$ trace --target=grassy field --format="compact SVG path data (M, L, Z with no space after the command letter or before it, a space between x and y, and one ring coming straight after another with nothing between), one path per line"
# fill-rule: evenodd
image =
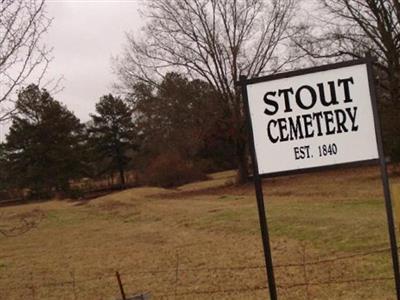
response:
M153 299L265 299L267 294L263 257L254 192L252 184L239 187L233 186L234 172L215 173L209 181L191 184L172 190L153 188L136 188L88 201L53 201L0 208L0 274L0 299L117 299L120 295L114 271L120 271L127 294L150 291ZM378 169L373 167L264 180L264 189L267 205L278 291L281 299L395 299L384 205ZM391 178L392 183L400 184L400 178Z

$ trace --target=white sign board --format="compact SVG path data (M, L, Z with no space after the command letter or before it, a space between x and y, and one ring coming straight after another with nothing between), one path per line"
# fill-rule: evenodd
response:
M259 174L269 174L371 160L379 158L374 121L374 117L366 63L344 67L292 76L287 78L273 79L261 82L247 83L247 89L250 117L253 131L254 143Z

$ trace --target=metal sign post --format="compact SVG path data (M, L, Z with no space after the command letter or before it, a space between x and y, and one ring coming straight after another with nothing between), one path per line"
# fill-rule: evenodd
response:
M374 81L372 65L372 57L367 55L367 68L370 91L372 99L374 116L376 133L377 138L379 155L380 159L380 168L384 194L387 219L391 250L393 269L395 281L397 300L400 300L400 280L399 261L397 249L397 244L394 224L392 203L389 183L386 162L383 147L382 134L377 106L375 84L374 86Z
M262 242L263 243L264 255L266 266L266 270L268 282L268 286L271 300L277 300L277 294L275 281L273 267L268 227L265 210L262 186L261 179L258 170L258 166L255 151L252 127L251 122L248 122L248 127L250 150L253 169L253 174L256 194L258 210L259 221L260 225ZM243 99L245 103L245 109L246 119L250 121L250 114L249 109L247 92L246 85L246 77L241 75L240 81L242 92Z
M273 300L277 299L277 295L263 194L261 178L293 174L300 174L317 170L325 170L345 166L373 165L380 164L389 234L397 299L400 300L400 279L399 262L387 168L383 148L382 137L377 108L371 57L363 59L333 64L263 77L248 79L244 76L240 76L240 82L249 136L249 141L260 224L270 296Z

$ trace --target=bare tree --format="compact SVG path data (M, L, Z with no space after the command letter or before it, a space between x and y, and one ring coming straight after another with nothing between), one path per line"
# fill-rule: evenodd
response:
M240 75L252 77L281 70L286 64L297 59L286 50L290 39L288 31L295 7L295 0L148 0L145 11L148 21L140 39L131 34L127 35L127 45L123 56L118 59L116 65L122 84L129 89L136 81L156 82L156 75L161 76L172 69L184 72L191 77L203 79L212 85L221 96L221 105L227 106L230 112L229 120L235 142L240 182L247 178L246 136L244 128L244 118L240 91L234 86Z
M387 141L392 144L393 139L398 140L400 135L400 120L398 116L400 111L400 0L319 0L320 8L315 10L314 24L310 24L309 31L296 44L313 59L318 60L324 59L335 60L346 58L364 58L367 51L376 58L375 64L381 109L384 116L383 126L385 135L388 137ZM397 145L400 159L400 146L399 142L394 141Z
M51 21L46 15L44 7L46 0L2 0L0 3L0 101L0 122L10 118L11 106L9 103L15 97L14 92L30 79L35 78L39 85L45 72L50 61L50 49L48 49L40 42L50 25Z
M399 0L320 0L321 8L315 10L322 18L316 17L317 21L311 34L305 35L302 39L297 42L298 46L313 58L317 59L326 58L338 59L346 57L359 58L364 57L367 51L377 58L376 65L382 77L380 81L388 96L388 101L400 102L400 4Z

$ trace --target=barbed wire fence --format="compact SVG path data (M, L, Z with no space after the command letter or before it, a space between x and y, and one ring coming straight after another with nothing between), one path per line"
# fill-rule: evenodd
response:
M166 289L154 289L143 291L151 294L152 299L174 299L212 296L236 294L249 294L263 291L266 293L268 289L267 285L259 284L249 286L245 284L232 287L225 287L221 285L211 288L185 287L182 278L184 274L196 274L196 278L207 278L211 274L217 274L223 272L258 271L263 274L265 268L264 264L256 265L211 267L182 267L180 263L180 256L177 250L175 266L170 268L162 269L135 270L129 271L127 267L119 273L123 279L125 288L130 293L134 290L139 291L141 287L137 285L141 278L148 276L153 279L168 275L172 277L170 287ZM373 276L347 277L339 272L336 276L332 276L332 270L336 268L333 264L352 259L357 259L379 254L389 253L391 248L383 248L346 255L317 259L307 259L307 250L304 243L300 248L301 257L300 262L274 265L275 270L296 268L301 276L289 281L277 280L277 288L282 296L294 289L300 290L303 299L313 299L312 287L327 287L358 284L368 284L389 281L394 281L393 276ZM118 289L114 271L107 274L79 279L74 271L67 271L69 280L40 283L35 283L35 273L25 274L29 277L30 283L22 286L9 287L0 286L0 295L4 294L1 289L11 295L13 291L20 291L25 290L25 299L40 300L40 289L53 290L62 290L63 294L68 295L68 299L88 299L87 294L96 295L94 291L107 284L115 287L113 294L97 294L97 300L105 297L118 299ZM327 278L320 280L311 279L309 267L317 267L324 269ZM207 276L200 276L203 272Z

